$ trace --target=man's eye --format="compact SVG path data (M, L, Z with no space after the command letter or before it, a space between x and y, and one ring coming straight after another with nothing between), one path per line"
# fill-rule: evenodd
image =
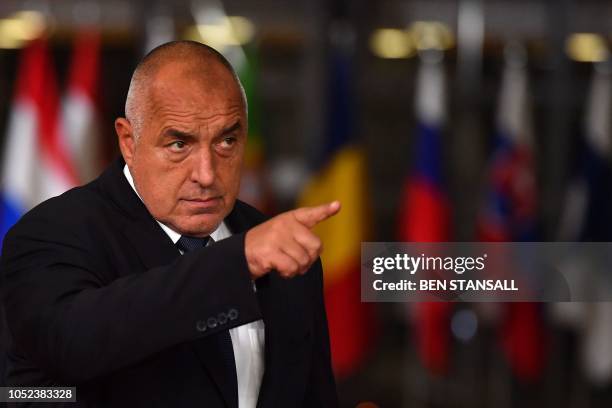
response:
M183 141L178 140L173 142L168 146L173 150L176 151L180 151L184 149L186 147L186 143Z
M225 137L221 142L221 147L224 148L230 148L236 143L237 139L234 137Z

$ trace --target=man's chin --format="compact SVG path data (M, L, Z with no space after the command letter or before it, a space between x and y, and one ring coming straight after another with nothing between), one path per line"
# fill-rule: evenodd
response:
M186 235L196 237L203 237L209 235L216 230L223 220L219 215L205 214L207 215L198 215L191 218L197 218L197 220L192 219L187 222L178 225L177 232L181 233L181 235Z

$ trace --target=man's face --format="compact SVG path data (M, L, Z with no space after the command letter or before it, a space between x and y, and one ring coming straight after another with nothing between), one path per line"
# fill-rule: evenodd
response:
M156 75L148 93L149 100L139 134L134 137L123 137L117 124L122 153L133 177L137 191L153 217L183 235L204 236L212 233L233 208L239 188L247 130L246 114L240 91L231 74L221 66L209 68L205 77L191 74L179 65L175 64L161 68Z

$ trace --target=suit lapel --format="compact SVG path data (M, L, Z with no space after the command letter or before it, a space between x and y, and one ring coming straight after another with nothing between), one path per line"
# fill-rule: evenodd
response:
M107 194L115 204L125 215L124 219L123 232L141 261L147 269L171 263L180 254L169 238L149 213L144 204L136 194L123 174L124 161L119 158L100 178L101 188L103 192Z
M147 270L162 265L167 265L175 260L181 254L169 238L157 224L150 225L146 225L139 221L131 220L126 223L124 230L125 235L132 245L141 261L145 266Z

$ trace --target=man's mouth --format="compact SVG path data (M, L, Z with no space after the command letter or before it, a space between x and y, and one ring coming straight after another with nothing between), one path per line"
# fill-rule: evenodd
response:
M212 197L208 198L184 198L183 200L187 201L202 202L208 202L220 199L220 197Z
M185 198L181 200L191 207L202 209L210 209L218 206L221 200L221 197L212 197L208 198Z

